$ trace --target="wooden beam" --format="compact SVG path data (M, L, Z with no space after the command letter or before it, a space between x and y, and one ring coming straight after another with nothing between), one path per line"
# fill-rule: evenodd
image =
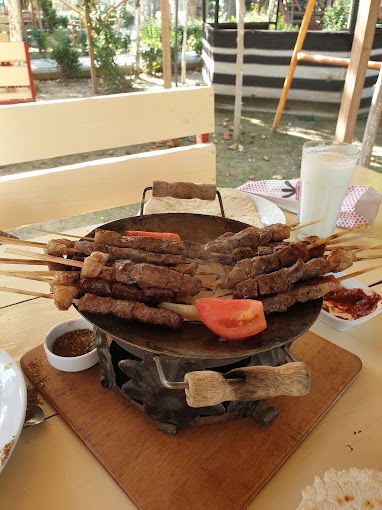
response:
M366 72L375 33L375 28L380 2L380 0L361 0L360 7L358 13L350 59L351 60L347 71L335 135L336 140L340 142L351 143L353 138Z
M242 96L243 74L244 39L244 18L246 7L245 0L236 0L236 11L237 33L236 67L235 95L233 131L233 140L239 140L240 134L240 125L242 106Z
M84 6L85 20L84 20L86 36L87 37L88 49L90 61L90 70L92 86L92 90L94 94L97 94L98 89L97 86L97 79L95 61L93 44L91 23L90 14L90 8L87 2Z
M375 87L373 95L372 101L364 133L362 147L359 164L366 167L370 165L371 156L377 132L381 117L382 109L382 67L381 67Z
M22 32L23 27L23 23L21 9L21 4L20 0L8 0L8 5L9 27L9 38L10 42L22 42L23 38Z
M285 79L281 95L272 126L272 133L277 130L286 102L288 93L291 86L294 74L298 61L297 57L302 48L313 12L315 5L315 0L308 0L308 2L293 51L289 68L288 73ZM283 5L281 1L281 5Z
M344 57L335 57L320 55L315 54L315 55L306 54L302 52L298 52L298 61L303 61L321 64L336 65L334 66L348 67L350 63L351 59ZM367 61L367 69L378 70L381 68L382 62L378 61Z
M80 14L80 10L75 7L65 0L58 0L62 3L67 7L72 10L78 14Z
M140 62L141 30L141 0L136 0L135 5L135 22L136 38L135 69L135 78L138 79L140 74Z
M111 14L126 2L128 0L120 0L117 4L108 10L105 14L102 19L103 21L107 19L110 15Z
M170 34L169 5L168 0L160 0L161 16L161 23L162 45L162 58L163 72L164 88L171 88L171 78L172 74L171 69L171 57Z
M181 84L184 85L186 84L186 51L187 47L188 29L188 21L189 9L188 0L184 0L184 9L183 32L183 36L181 54Z

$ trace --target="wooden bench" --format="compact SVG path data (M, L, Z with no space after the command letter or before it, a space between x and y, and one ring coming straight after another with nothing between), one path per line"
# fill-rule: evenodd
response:
M214 132L214 100L212 87L193 87L188 88L143 92L7 106L0 106L0 137L2 148L0 155L0 165L10 165L22 162L144 143ZM144 187L152 184L153 180L180 181L216 183L216 153L214 143L201 143L125 156L101 159L55 168L25 172L0 178L0 231L52 219L62 218L138 202Z

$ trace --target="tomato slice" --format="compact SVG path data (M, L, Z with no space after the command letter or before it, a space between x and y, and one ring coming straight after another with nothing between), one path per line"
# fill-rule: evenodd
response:
M196 308L201 321L212 331L217 335L228 340L241 340L259 333L267 327L263 309L263 305L261 301L251 300L227 300L215 298L200 298L195 301Z
M179 235L175 233L163 232L157 232L135 231L125 231L125 235L128 236L140 236L156 238L175 241L180 242L181 240L180 236Z

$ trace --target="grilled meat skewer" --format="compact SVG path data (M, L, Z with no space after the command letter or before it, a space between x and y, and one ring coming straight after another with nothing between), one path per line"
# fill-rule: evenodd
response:
M88 278L80 277L79 273L75 273L77 279L65 284L59 283L53 281L51 287L54 297L55 304L59 310L66 310L71 306L73 298L89 293L103 297L110 297L123 300L132 300L146 303L154 305L164 301L172 301L175 297L175 292L170 289L151 287L140 289L136 286L132 285L128 285L116 282L108 282L104 280L96 278Z
M310 255L309 251L304 243L290 243L285 246L268 255L259 256L248 259L244 259L237 262L233 269L224 275L222 279L221 287L226 288L234 288L236 284L242 281L253 278L258 275L278 271L279 269L293 265L299 259L305 261L310 259Z
M315 279L296 285L289 291L277 294L269 297L261 298L264 308L264 313L268 314L276 312L285 312L290 307L297 303L302 303L320 298L332 291L340 288L341 284L337 279L332 276L326 276Z
M102 297L92 294L86 294L78 300L78 310L84 312L102 314L112 314L120 318L127 320L135 320L141 322L158 326L165 326L174 329L178 328L183 324L183 319L181 315L172 311L159 308L149 307L142 303L136 301L122 300L118 300L108 297Z
M109 255L110 260L127 259L137 262L144 262L162 265L170 265L186 263L187 261L185 257L181 255L176 255L159 253L155 253L129 248L125 248L86 241L72 241L61 239L49 241L45 250L47 254L55 256L61 256L75 253L89 255L95 251L105 253Z
M253 248L249 247L245 247L237 248L233 251L232 256L235 261L238 261L247 258L251 258L257 256L268 255L273 253L282 247L290 245L292 243L284 241L278 242L273 242ZM321 244L319 247L313 248L309 250L311 257L320 257L324 254L326 246ZM307 245L312 243L320 239L316 236L311 236L305 238L302 243Z
M205 244L203 249L207 252L224 253L232 253L236 248L243 247L248 247L255 248L273 241L282 241L290 236L291 227L283 224L275 224L259 229L253 229L246 231L242 231L230 236L225 237Z
M351 266L355 260L355 254L346 250L341 249L337 249L327 256L314 258L304 263L301 259L291 266L279 270L274 272L260 275L250 279L239 282L236 286L234 294L235 298L253 298L262 295L284 292L290 290L295 282L299 280L306 280L320 276L330 272L339 272Z
M301 279L304 271L304 262L299 258L292 266L282 268L279 270L272 273L264 274L259 275L253 278L242 281L237 284L234 293L234 297L239 298L252 298L264 295L277 293L289 290L295 282Z
M136 264L130 260L121 260L117 261L111 266L103 266L99 261L102 256L106 257L104 253L94 252L84 260L84 266L81 270L81 276L86 277L100 277L108 281L113 280L117 282L129 284L135 283L142 289L150 287L156 287L170 289L174 291L178 296L192 296L198 294L202 287L202 281L198 278L169 269L165 267L142 263L143 264Z
M95 232L94 242L96 243L110 245L119 247L128 248L163 254L181 255L192 258L199 258L202 256L203 252L202 248L198 245L189 241L177 241L141 236L124 236L117 232L98 229Z

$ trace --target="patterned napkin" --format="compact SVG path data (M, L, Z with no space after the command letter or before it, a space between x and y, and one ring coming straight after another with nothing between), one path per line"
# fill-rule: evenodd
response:
M373 188L367 186L351 185L348 189L341 207L340 214L336 226L342 228L352 227L356 225L366 223L372 225L377 215L379 207L382 201L382 195ZM298 213L300 189L300 180L295 179L293 180L273 180L249 181L235 189L251 193L264 197L277 205L281 208L294 213Z

